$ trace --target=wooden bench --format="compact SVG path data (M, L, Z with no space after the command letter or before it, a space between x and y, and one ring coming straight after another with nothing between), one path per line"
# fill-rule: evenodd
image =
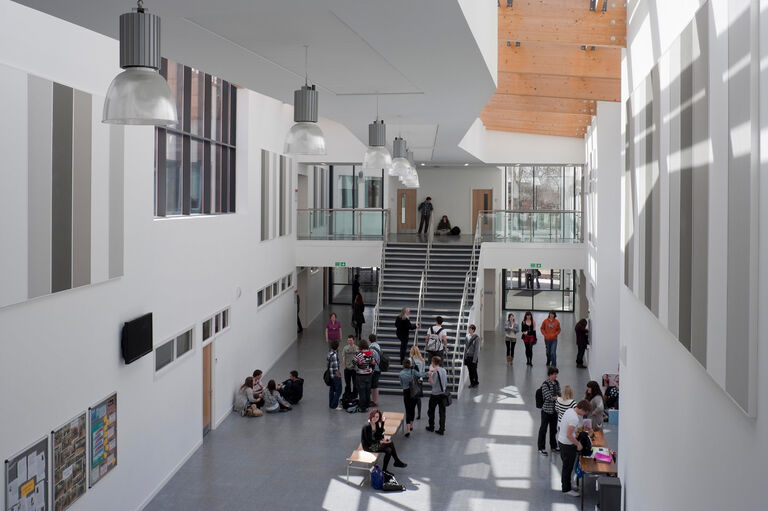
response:
M376 464L382 464L380 459L385 454L380 452L376 453L369 452L364 450L360 443L350 456L346 458L347 464L346 478L349 483L349 473L350 469L359 470L367 472ZM394 436L404 424L404 414L396 412L381 412L385 419L385 436Z

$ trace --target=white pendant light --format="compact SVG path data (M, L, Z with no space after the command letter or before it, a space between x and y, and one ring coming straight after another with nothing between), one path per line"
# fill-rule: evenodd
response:
M318 103L319 93L314 85L308 85L307 63L308 59L308 46L305 46L305 84L298 90L294 91L294 123L285 138L284 149L285 154L300 155L326 155L326 147L323 132L317 124L318 114Z
M382 119L380 122L377 115L377 120L369 125L369 146L365 154L363 162L363 171L378 171L385 170L389 171L392 167L392 157L385 145L386 141L386 127Z
M420 183L414 162L413 155L413 151L407 150L406 154L410 166L408 175L405 178L404 183L407 187L412 188L419 188Z
M405 140L399 137L395 137L393 144L393 153L392 166L388 173L391 176L397 176L402 181L408 173L408 169L410 168L410 163L407 159L407 144Z
M143 7L143 0L138 0L138 6L131 12L122 14L119 19L120 49L120 66L125 70L114 78L108 89L104 105L102 122L111 124L138 125L175 126L178 122L176 105L167 82L159 73L161 61L160 36L160 18L147 12Z

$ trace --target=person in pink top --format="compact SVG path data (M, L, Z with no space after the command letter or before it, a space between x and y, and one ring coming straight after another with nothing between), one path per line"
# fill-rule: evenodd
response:
M342 332L341 323L337 319L336 313L331 313L329 320L326 325L325 332L325 340L327 344L332 339L340 340L342 336Z

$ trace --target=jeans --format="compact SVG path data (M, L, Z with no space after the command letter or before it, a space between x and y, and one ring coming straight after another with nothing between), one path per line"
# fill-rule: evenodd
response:
M331 385L329 387L329 407L332 409L338 408L339 400L342 392L342 380L340 376L333 376Z
M358 392L358 396L359 400L358 407L364 411L368 408L370 400L372 379L372 373L364 374L357 373L356 376L356 385Z
M506 350L506 356L510 357L514 357L514 353L516 342L516 341L510 338L505 338Z
M464 361L469 373L470 383L473 385L479 383L478 379L477 364L476 362L473 362L471 358L465 358Z
M430 429L434 429L435 415L435 407L439 407L439 431L445 431L445 415L446 411L445 400L445 395L431 395L429 399L428 410L428 426Z
M407 425L413 422L415 418L415 410L418 399L410 397L410 390L411 389L407 388L403 390L403 398L405 410L405 421Z
M556 366L557 362L556 353L558 340L556 339L551 341L545 340L546 353L547 359L547 366Z
M582 345L584 346L577 346L577 354L576 361L577 365L583 365L583 361L584 355L586 349L586 345Z
M549 413L542 410L541 413L541 423L538 434L538 450L545 450L545 444L547 428L549 426L550 447L554 450L558 445L556 440L558 417L557 412Z
M356 373L354 369L344 369L344 375L345 385L344 394L355 394L355 377Z
M533 342L524 342L526 357L528 363L532 363Z
M421 215L420 219L421 218L418 230L419 235L423 230L425 234L428 232L429 222L431 214L429 215Z
M568 492L572 490L571 481L571 474L573 470L577 456L577 449L575 445L569 445L561 443L559 445L561 450L560 455L562 460L563 466L561 474L561 478L562 492Z

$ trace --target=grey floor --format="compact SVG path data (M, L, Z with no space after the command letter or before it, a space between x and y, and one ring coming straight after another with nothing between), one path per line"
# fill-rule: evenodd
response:
M479 367L480 387L469 390L447 410L447 424L445 437L426 432L426 399L422 417L408 440L399 435L394 440L401 457L409 464L406 469L389 468L408 490L401 493L386 493L372 490L366 481L361 487L362 472L353 473L350 484L345 480L345 459L359 443L360 431L365 422L364 415L328 410L328 391L321 378L326 350L321 332L329 310L339 313L342 324L349 325L349 307L333 306L309 326L265 378L281 381L295 367L306 380L305 398L291 412L246 419L233 414L206 437L202 446L145 509L152 510L310 510L445 510L567 511L578 509L580 500L560 494L560 457L539 455L535 446L540 414L534 405L534 390L546 377L543 341L535 347L533 368L526 367L522 344L518 343L514 365L507 369L502 335L486 331ZM561 385L572 384L578 398L582 395L589 377L586 370L576 369L572 314L560 314L563 329L558 350ZM382 395L378 403L383 410L402 411L402 397ZM607 425L606 436L611 446L616 447L616 431ZM594 510L594 495L588 491L585 507ZM538 323L545 315L535 314ZM370 319L363 333L370 330Z

